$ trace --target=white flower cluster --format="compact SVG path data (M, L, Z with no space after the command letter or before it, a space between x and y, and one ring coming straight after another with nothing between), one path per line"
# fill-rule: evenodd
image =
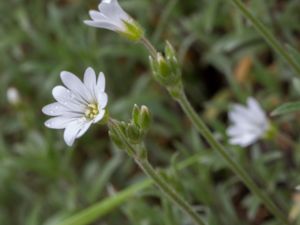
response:
M77 138L81 137L93 123L100 121L105 116L105 109L107 102L107 96L104 91L105 87L105 81L104 74L100 73L97 80L93 68L88 68L84 75L84 81L82 82L73 74L65 71L61 73L61 78L65 86L57 86L52 90L53 95L57 102L48 105L43 108L43 112L48 115L54 117L44 122L47 127L55 129L65 129L64 134L64 138L66 143L71 146ZM231 125L227 130L230 143L244 147L248 146L256 141L260 138L265 136L269 129L270 125L265 113L261 108L259 104L254 98L250 97L247 101L247 106L236 104L229 113L229 118ZM117 0L102 0L98 6L98 11L90 9L89 14L92 20L84 20L85 24L95 27L107 29L120 33L133 40L138 40L142 38L143 32L136 22L122 9Z
M72 146L75 140L83 135L93 123L97 123L104 118L106 112L105 108L107 104L108 98L105 92L105 78L103 73L100 73L97 80L95 72L92 68L88 68L85 72L83 82L72 73L65 71L61 72L61 80L65 86L56 86L52 92L53 96L57 102L45 106L42 110L45 114L53 117L45 122L45 124L48 128L57 129L64 129L64 139L67 145ZM143 36L143 31L133 19L121 8L117 0L103 0L98 7L99 11L91 10L89 13L92 20L88 20L84 21L87 25L95 27L108 29L122 34L132 40L138 40Z

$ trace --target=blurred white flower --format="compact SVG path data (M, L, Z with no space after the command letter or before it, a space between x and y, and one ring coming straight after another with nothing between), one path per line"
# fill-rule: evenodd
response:
M12 105L18 105L20 102L20 96L18 90L14 87L9 87L7 90L7 101Z
M105 108L107 104L108 98L105 92L105 79L104 74L100 71L97 81L95 71L91 68L87 68L84 74L84 78L83 83L78 77L71 73L66 71L61 72L61 80L65 86L55 86L52 91L53 96L57 102L45 106L42 110L44 114L54 117L46 121L45 124L48 128L57 129L64 129L64 139L67 145L71 146L74 143L75 139L80 137L87 131L91 124L99 122L105 115Z
M132 40L139 40L143 35L143 31L139 25L121 8L117 0L102 0L98 7L99 11L93 10L89 10L89 14L92 20L85 20L84 23L90 26L107 29L120 33L124 35L128 38Z
M229 141L231 144L238 145L242 147L246 147L250 145L266 135L270 128L270 124L267 118L265 113L262 109L257 101L252 97L247 98L247 107L239 104L235 104L232 109L229 113L229 118L231 125L227 130L227 134L229 137Z

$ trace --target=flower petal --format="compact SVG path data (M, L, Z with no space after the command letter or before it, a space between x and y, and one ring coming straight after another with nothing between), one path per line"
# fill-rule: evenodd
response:
M63 105L57 102L53 103L47 105L42 108L42 112L47 115L52 116L57 116L65 114L67 112L69 112L69 109Z
M78 119L74 121L70 123L69 123L64 132L64 139L66 143L68 146L72 146L80 131L84 126L86 122L87 121L82 119Z
M241 134L241 132L243 132L240 127L233 125L234 126L229 126L231 127L227 128L226 132L228 136L235 136Z
M62 71L60 77L61 75L61 79L64 85L71 91L80 99L85 102L90 102L92 99L89 92L85 86L82 82L78 77L71 73L66 71Z
M96 75L94 70L90 67L88 68L87 68L84 74L84 84L89 91L91 96L93 97L94 101L96 101L97 100L95 92L96 86Z
M97 83L97 91L104 92L105 90L105 86L106 82L105 80L105 76L103 72L100 72L98 76Z
M266 116L264 112L257 101L253 97L249 97L247 101L247 107L243 106L239 104L234 105L232 109L229 113L229 120L231 121L232 125L226 130L227 134L230 138L229 142L232 144L236 144L245 147L251 144L257 140L264 135L267 130L269 126L269 123Z
M242 147L246 147L252 144L258 139L257 135L248 133L249 134L245 134L237 136L234 137L229 140L230 144L236 145L240 145Z
M106 93L102 92L103 93L99 93L97 96L97 98L98 108L102 109L106 107L108 101L108 97Z
M232 109L232 112L236 115L231 118L233 120L237 120L239 117L239 120L254 121L256 120L256 118L248 108L244 106L239 104L235 104Z
M248 106L249 108L256 117L257 121L261 122L262 123L263 123L268 120L267 119L265 113L262 109L258 102L252 97L249 97L247 101Z
M120 20L121 23L121 19L128 20L129 18L128 14L122 9L117 0L103 0L98 6L100 12L104 14L106 16L112 19L116 20Z
M85 109L86 108L85 103L82 102L80 98L79 100L76 95L72 92L69 90L62 86L57 86L53 88L52 93L55 100L62 104L64 106L70 109L71 111L84 113Z
M119 31L120 29L119 27L114 24L110 22L104 21L97 21L89 20L85 20L84 22L86 25L94 27L107 29L113 31Z
M89 13L90 16L92 20L96 21L100 20L104 21L108 21L109 23L109 18L107 17L102 13L98 11L94 10L90 10Z
M93 123L97 123L98 122L103 118L105 114L105 110L103 110L99 111L99 114L94 118Z
M45 126L52 129L63 129L70 123L79 118L69 117L58 116L58 117L51 118L49 119L45 122Z
M77 138L79 138L85 134L85 133L89 128L93 122L91 121L87 121L83 126L80 131L77 135L76 139Z

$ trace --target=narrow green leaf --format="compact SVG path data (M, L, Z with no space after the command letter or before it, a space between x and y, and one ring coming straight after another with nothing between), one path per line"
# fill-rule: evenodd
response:
M286 103L280 106L274 110L271 114L273 116L281 115L293 112L298 111L300 110L300 102L289 102L291 103Z
M84 225L89 224L100 218L100 217L105 215L118 206L119 206L127 200L135 195L135 194L144 189L152 184L152 180L147 179L145 180L134 185L133 185L127 189L124 190L111 197L107 198L100 202L95 204L88 208L61 222L55 225Z

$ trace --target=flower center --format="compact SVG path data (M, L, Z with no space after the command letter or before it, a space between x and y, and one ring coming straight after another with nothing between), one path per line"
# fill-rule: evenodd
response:
M95 118L99 113L98 106L97 104L88 104L88 106L85 112L85 116L86 118L91 120Z

